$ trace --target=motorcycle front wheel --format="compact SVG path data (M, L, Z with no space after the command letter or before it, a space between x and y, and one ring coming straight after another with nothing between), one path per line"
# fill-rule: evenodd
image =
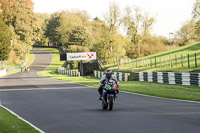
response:
M108 110L110 110L111 111L113 107L113 97L111 97L113 96L109 97L108 102Z

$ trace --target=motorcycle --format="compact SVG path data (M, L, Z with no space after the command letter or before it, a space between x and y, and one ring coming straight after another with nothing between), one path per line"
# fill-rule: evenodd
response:
M115 103L117 86L116 82L113 80L108 80L106 81L105 82L105 86L103 87L102 100L102 107L103 109L107 109L111 111L113 108L113 104Z

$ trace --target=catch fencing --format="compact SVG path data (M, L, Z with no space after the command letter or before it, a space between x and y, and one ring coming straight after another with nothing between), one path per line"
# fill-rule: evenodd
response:
M80 73L78 71L70 70L67 69L63 67L62 68L58 68L57 71L57 73L66 75L75 76L80 76Z
M193 85L200 86L200 73L184 73L168 72L138 72L134 74L134 77L136 81L145 81L149 82L164 83L172 84L187 85Z
M184 54L179 53L177 54L174 53L170 55L166 54L164 54L157 56L144 57L135 59L123 58L118 59L120 60L113 59L113 61L109 63L116 65L119 64L119 67L123 67L140 68L199 68L200 66L200 53L196 53Z
M114 72L113 73L118 80L121 81L128 81L129 79L130 73ZM105 73L106 72L98 71L94 70L94 77L99 78L101 78Z

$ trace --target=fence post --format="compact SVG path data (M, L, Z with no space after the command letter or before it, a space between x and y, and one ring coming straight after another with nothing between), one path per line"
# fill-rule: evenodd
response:
M175 55L176 67L177 69L177 56Z
M137 58L136 60L136 69L137 67Z
M155 58L155 69L156 67L156 56Z
M160 58L160 69L161 67L161 56Z
M182 69L183 67L183 58L181 53L181 59Z
M189 53L188 55L188 68L190 68L190 64L189 57Z
M195 54L195 68L197 68L197 63L196 56L196 52Z
M170 68L172 68L172 59L170 55Z
M144 66L144 57L143 59L143 68Z

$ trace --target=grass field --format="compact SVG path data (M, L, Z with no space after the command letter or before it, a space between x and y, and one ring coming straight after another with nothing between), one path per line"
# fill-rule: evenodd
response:
M163 71L182 72L200 72L200 43L195 43L197 44L194 44L178 48L170 51L166 51L161 53L156 54L145 57L140 58L140 59L141 60L137 59L137 66L136 63L136 59L134 60L125 61L124 65L122 65L119 67L115 65L109 65L105 67L108 68L109 68L115 71L130 72L140 72L159 71ZM195 52L196 54L197 68L195 68ZM189 55L189 67L191 68L188 68L188 53ZM172 67L171 69L171 65L172 63ZM139 66L140 63L140 68ZM183 67L182 65L183 63Z
M120 82L120 88L118 88L122 91L126 91L131 92L148 95L160 97L178 99L189 100L196 101L200 101L200 87L192 86L173 85L165 84L153 83L134 81L129 81L127 82ZM99 79L92 76L75 77L64 75L63 75L56 73L56 69L59 67L63 66L65 62L61 61L59 61L59 53L57 49L51 49L45 49L53 52L54 56L51 65L45 70L38 73L40 74L47 77L54 78L60 80L88 85L95 87L98 87Z

